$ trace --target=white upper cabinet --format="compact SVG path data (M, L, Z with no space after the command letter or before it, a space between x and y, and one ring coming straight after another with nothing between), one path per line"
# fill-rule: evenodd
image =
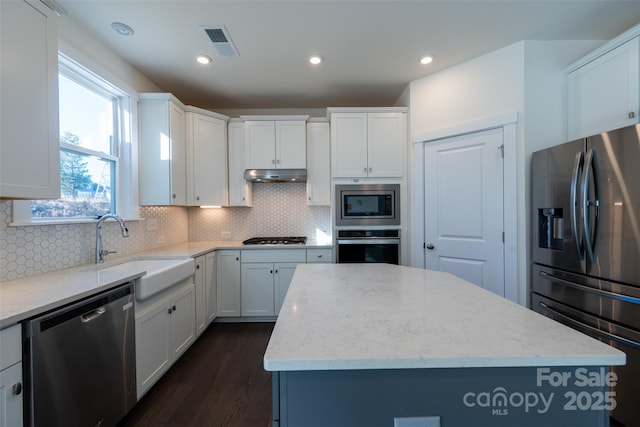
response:
M278 119L265 116L240 116L245 121L246 159L246 169L293 169L306 168L306 121L309 116L284 116Z
M307 201L308 205L324 205L329 206L331 201L331 189L330 184L331 180L330 171L330 127L328 122L313 122L307 124Z
M624 34L568 68L568 139L572 140L634 124L639 122L640 108L640 35L640 26ZM634 37L625 41L620 39L628 38L633 33Z
M245 180L244 176L246 156L245 155L245 126L243 122L239 121L233 121L228 123L228 165L229 199L229 206L252 207L252 183Z
M227 160L227 125L228 117L192 107L186 107L187 181L187 204L191 206L228 206Z
M0 1L0 194L0 198L19 199L56 199L60 197L59 148L57 31L54 12L39 2L11 1Z
M140 200L140 205L187 205L186 184L186 123L184 107L173 95L164 93L139 94L140 100L139 104Z
M361 177L376 178L399 178L404 176L406 135L406 108L370 109L363 111L347 108L333 108L329 110L331 117L331 175L335 178L357 178Z

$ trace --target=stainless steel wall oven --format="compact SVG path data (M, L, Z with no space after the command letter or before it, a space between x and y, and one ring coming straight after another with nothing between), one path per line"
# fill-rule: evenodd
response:
M337 230L336 247L336 257L337 263L380 263L399 264L400 254L400 230L394 229L392 230Z

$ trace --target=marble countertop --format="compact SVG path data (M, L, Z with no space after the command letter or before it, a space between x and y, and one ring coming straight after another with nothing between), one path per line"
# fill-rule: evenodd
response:
M129 270L119 269L111 272L103 269L138 258L151 257L196 257L213 250L230 249L252 249L258 246L243 246L241 241L203 241L201 242L188 242L154 249L139 253L109 259L106 263L101 265L89 264L55 271L0 283L0 329L66 304L114 287L143 275L145 271L133 268ZM259 249L300 248L318 248L331 246L309 240L306 245L260 245Z
M308 264L298 266L284 302L264 357L264 368L269 371L490 367L623 365L625 361L625 353L447 273L385 264Z

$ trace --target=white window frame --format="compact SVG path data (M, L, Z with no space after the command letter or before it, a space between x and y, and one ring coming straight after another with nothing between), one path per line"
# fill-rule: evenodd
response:
M128 84L124 83L90 59L64 43L60 41L59 66L63 73L71 78L75 76L83 84L89 81L95 82L94 88L103 93L117 94L120 101L116 103L114 117L119 116L119 127L115 133L111 156L80 147L68 147L63 143L59 148L70 148L74 151L96 156L115 161L116 200L115 201L116 213L125 220L139 220L138 191L137 145L137 93ZM31 200L14 200L11 226L45 225L51 224L86 223L96 222L97 218L82 217L74 218L31 218Z

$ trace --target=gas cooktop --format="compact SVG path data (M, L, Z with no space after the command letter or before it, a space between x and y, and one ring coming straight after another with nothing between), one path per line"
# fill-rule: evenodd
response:
M241 243L244 245L300 245L306 244L307 238L305 237L255 237L246 240Z

